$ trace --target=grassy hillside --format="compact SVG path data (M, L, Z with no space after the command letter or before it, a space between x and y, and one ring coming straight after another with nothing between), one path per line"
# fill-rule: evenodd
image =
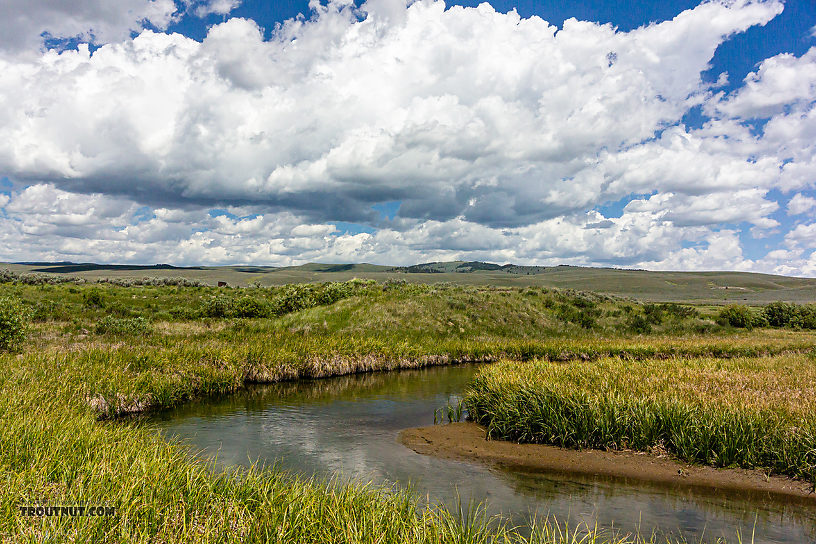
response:
M738 303L757 305L779 300L802 303L816 302L816 278L802 278L739 272L663 272L565 266L541 267L455 261L443 263L429 263L407 267L391 267L366 264L329 264L311 263L301 266L280 268L252 266L197 267L181 268L162 265L146 267L133 266L59 263L53 264L0 264L0 269L6 268L15 273L54 274L61 276L75 276L92 281L102 278L132 279L145 277L160 278L188 278L213 285L222 280L232 286L246 286L256 283L266 286L294 283L313 283L346 281L353 278L372 279L382 282L397 279L412 283L432 283L447 282L458 285L522 287L552 287L589 291L644 300L666 302L670 301L703 304L723 304Z

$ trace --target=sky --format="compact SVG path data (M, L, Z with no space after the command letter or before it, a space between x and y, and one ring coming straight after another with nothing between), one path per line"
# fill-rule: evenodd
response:
M593 0L460 2L384 0L352 1L178 0L7 0L0 5L0 261L45 261L193 265L247 264L284 266L318 262L403 265L442 260L479 260L515 264L608 266L660 270L736 270L816 277L816 3L806 0L629 1Z

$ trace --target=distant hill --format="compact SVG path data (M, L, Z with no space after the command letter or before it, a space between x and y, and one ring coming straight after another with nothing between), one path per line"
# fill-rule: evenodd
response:
M95 271L101 271L124 270L130 271L173 270L200 270L200 267L178 267L167 264L145 265L116 265L106 264L84 263L61 262L57 263L13 263L30 265L35 268L32 269L33 272L54 273L71 273Z
M478 261L451 261L447 262L432 262L402 267L393 267L388 271L407 273L466 273L484 271L494 272L499 271L510 274L525 275L533 275L551 272L555 269L566 269L570 268L583 269L588 267L572 267L568 265L546 266L541 266L506 264L502 265ZM597 271L605 268L592 268ZM611 270L622 270L612 268Z
M336 264L314 263L309 263L301 266L285 267L280 268L277 270L298 270L312 272L361 272L365 273L370 272L385 272L393 269L393 267L369 264L365 263L357 264Z
M404 267L394 267L390 271L409 273L466 273L481 270L494 271L501 270L507 266L514 266L512 265L506 265L502 266L497 264L475 261L454 261L450 262L433 262L420 264Z
M402 268L369 264L327 263L311 263L299 266L283 267L258 266L178 267L164 264L150 265L117 265L86 263L13 263L0 266L18 273L44 273L77 276L92 280L98 278L186 277L213 284L223 281L232 286L247 286L256 282L262 285L278 285L288 283L343 281L356 277L374 279L379 281L398 280L414 283L430 283L445 282L464 285L489 285L515 287L534 286L593 291L644 300L689 302L715 304L733 303L762 304L777 300L797 302L816 302L816 278L796 278L776 275L738 272L672 272L569 266L528 266L470 261L427 262Z

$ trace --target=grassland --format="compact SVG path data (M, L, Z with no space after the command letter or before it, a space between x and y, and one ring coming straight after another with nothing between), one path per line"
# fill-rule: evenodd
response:
M249 286L256 283L267 286L295 283L314 283L348 281L353 278L371 279L381 282L400 280L412 283L430 284L444 282L465 286L539 287L584 290L647 301L674 302L692 302L696 304L721 304L737 303L755 305L781 300L799 303L816 303L816 279L738 272L671 272L566 266L539 267L510 265L502 267L485 263L465 263L456 261L404 267L396 267L365 264L324 264L312 263L300 266L284 267L233 266L177 268L164 265L147 267L86 264L8 264L0 266L19 274L46 274L58 277L77 277L91 282L104 278L132 281L144 278L188 278L215 286L219 280L234 286Z
M27 339L13 351L0 353L0 472L4 478L0 532L6 541L215 542L262 541L305 542L476 542L522 538L473 516L466 522L439 508L419 509L417 501L401 491L303 481L261 468L216 475L205 462L190 457L182 446L165 442L158 434L136 423L111 419L123 413L170 407L196 397L231 392L252 383L464 361L500 360L572 362L564 368L608 364L609 358L659 364L653 360L754 360L805 361L815 342L813 333L785 328L738 330L716 322L717 310L673 305L652 305L573 291L536 288L489 288L357 281L343 284L239 289L150 285L124 287L111 284L29 284L14 280L0 285L0 296L18 300L28 320ZM115 505L118 514L110 518L29 518L18 515L18 504L46 503ZM550 524L533 533L534 542L570 542L572 537ZM616 541L601 534L596 542Z

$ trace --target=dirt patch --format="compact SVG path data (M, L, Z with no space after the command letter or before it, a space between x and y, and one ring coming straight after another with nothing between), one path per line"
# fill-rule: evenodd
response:
M739 492L759 496L774 496L788 500L795 498L808 504L816 504L816 493L811 492L812 486L805 482L784 477L768 476L760 470L724 469L686 464L668 456L627 451L574 450L535 444L521 444L498 440L486 440L484 428L474 423L454 423L403 430L399 441L418 453L451 459L482 462L534 472L568 473L608 477L705 490Z

